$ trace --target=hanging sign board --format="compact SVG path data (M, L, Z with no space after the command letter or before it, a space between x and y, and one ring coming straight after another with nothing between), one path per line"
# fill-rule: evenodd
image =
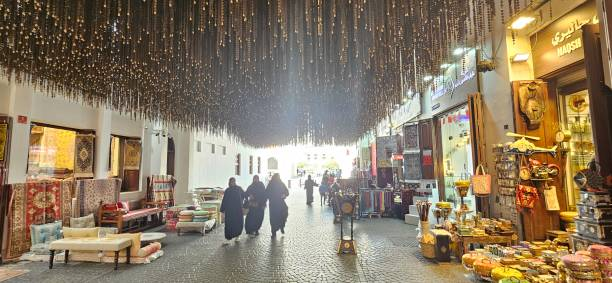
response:
M592 24L598 24L599 20L596 8L595 1L591 0L586 2L533 35L530 38L532 50L535 77L540 78L564 67L578 62L583 60L584 56L581 27L585 25Z
M429 91L433 105L431 114L436 115L458 105L467 101L467 95L478 91L476 61L476 51L472 49L463 56L463 58L445 70L444 75L434 79L434 83L430 87Z

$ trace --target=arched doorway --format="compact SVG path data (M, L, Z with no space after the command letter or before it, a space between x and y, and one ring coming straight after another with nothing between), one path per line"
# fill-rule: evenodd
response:
M174 141L172 137L168 138L167 159L167 170L166 174L174 176L175 170L175 145Z

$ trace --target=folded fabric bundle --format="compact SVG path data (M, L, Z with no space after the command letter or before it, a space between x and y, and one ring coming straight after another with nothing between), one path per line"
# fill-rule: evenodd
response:
M209 217L205 216L196 216L193 218L193 222L205 222L209 220Z
M211 213L208 211L204 211L201 210L197 211L193 211L193 215L196 216L207 216Z
M190 216L194 215L194 211L192 210L184 210L179 212L179 216L184 216L188 215Z

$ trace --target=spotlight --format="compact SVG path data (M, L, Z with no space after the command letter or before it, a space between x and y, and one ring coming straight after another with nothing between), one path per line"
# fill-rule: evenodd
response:
M431 81L433 78L433 77L429 75L428 75L424 77L423 76L423 80L426 82L427 82Z
M464 54L467 50L468 49L464 48L459 47L461 48L457 48L453 51L453 55L458 56Z
M524 62L528 60L530 55L528 54L530 53L518 53L514 55L512 59L512 62Z
M446 69L452 66L452 64L445 63L441 65L440 68L442 69Z
M525 28L528 24L532 23L535 19L534 17L530 17L522 16L518 18L511 24L511 29L518 30Z

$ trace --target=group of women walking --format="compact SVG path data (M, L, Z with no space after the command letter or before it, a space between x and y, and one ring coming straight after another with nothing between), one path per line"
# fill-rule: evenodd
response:
M244 228L247 234L255 236L259 234L259 230L262 225L266 204L269 200L270 214L269 212L272 238L276 238L277 230L284 234L285 225L288 215L288 207L285 200L289 193L287 187L281 180L279 174L274 174L267 187L260 181L258 175L254 176L252 184L247 189L245 193L242 188L236 184L235 178L230 178L228 187L225 192L222 202L220 210L225 216L225 238L229 241L233 239L238 240ZM248 210L245 221L244 217L244 213Z

